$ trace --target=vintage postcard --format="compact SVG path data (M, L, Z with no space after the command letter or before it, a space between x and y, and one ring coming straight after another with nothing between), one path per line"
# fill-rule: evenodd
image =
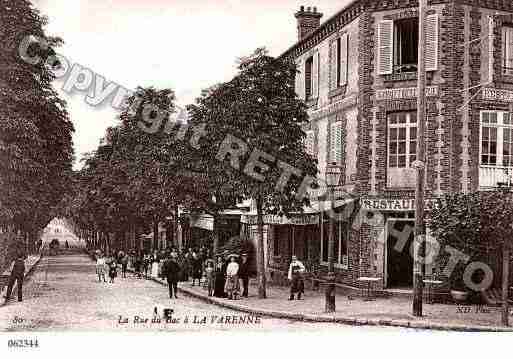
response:
M0 328L6 353L38 352L50 333L108 336L128 335L132 345L143 345L143 339L131 333L153 333L168 341L171 333L207 336L226 333L248 339L250 334L299 333L321 342L323 335L350 338L355 332L364 337L356 354L366 356L383 345L366 345L374 335L436 336L458 332L511 332L513 317L512 245L513 241L513 4L512 0L317 0L304 3L296 1L122 0L0 0ZM289 350L301 348L299 336Z

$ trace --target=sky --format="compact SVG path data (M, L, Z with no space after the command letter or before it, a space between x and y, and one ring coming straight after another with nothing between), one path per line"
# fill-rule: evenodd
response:
M230 80L236 72L236 58L249 54L258 47L265 46L273 56L277 56L297 41L297 24L293 14L299 10L300 5L315 7L325 15L320 21L325 21L346 5L350 0L317 0L311 3L294 0L215 0L33 0L34 6L49 18L47 34L62 37L66 44L57 50L71 62L88 68L95 73L128 89L134 89L138 86L154 86L158 88L171 88L175 91L178 105L183 106L193 102L203 89L217 83ZM62 98L68 102L68 110L75 127L74 142L77 169L81 167L80 159L83 153L95 150L107 127L116 124L116 111L107 102L94 108L85 102L86 92L75 91L71 94L62 90L65 78L54 83Z

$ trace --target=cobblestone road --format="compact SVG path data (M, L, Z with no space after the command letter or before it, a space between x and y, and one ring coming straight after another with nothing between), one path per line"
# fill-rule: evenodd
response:
M114 284L98 283L94 264L86 255L76 254L43 258L26 284L23 302L11 301L8 305L0 306L0 331L61 331L78 330L82 331L107 330L179 331L190 330L239 330L284 330L289 331L302 330L327 330L332 331L348 329L342 325L297 322L270 318L261 318L259 323L253 316L253 323L237 323L248 314L227 310L183 295L171 301L168 297L167 288L152 281L137 279L130 275L125 279L118 277ZM174 316L180 323L151 323L155 306L160 313L166 307L174 310ZM134 323L135 316L149 319L148 323ZM127 324L119 324L120 316L128 320ZM230 324L225 324L229 315ZM186 316L189 323L184 323ZM356 331L361 328L351 328Z

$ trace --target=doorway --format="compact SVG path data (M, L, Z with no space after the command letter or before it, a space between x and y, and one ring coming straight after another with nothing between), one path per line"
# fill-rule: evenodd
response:
M387 223L387 236L385 260L386 262L386 288L411 288L413 285L413 266L414 262L411 250L414 238L414 230L408 231L407 225L414 229L414 221L407 219L388 218ZM393 233L409 233L408 238L401 238Z

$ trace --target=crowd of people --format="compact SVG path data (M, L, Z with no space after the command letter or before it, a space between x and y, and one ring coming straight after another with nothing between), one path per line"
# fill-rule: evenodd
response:
M177 298L177 282L190 282L192 286L205 286L209 296L236 300L242 297L248 297L250 270L247 253L237 254L224 253L213 258L211 252L203 247L198 250L190 248L182 252L173 247L165 251L156 251L152 253L125 253L121 251L116 255L104 256L101 252L97 253L96 270L99 282L105 282L108 274L109 283L114 283L119 268L121 268L121 276L125 279L128 266L133 269L135 277L140 279L155 278L159 277L168 280L170 298ZM304 266L294 255L289 267L288 278L291 284L289 300L294 300L296 293L299 300L304 292L303 274L305 270Z

